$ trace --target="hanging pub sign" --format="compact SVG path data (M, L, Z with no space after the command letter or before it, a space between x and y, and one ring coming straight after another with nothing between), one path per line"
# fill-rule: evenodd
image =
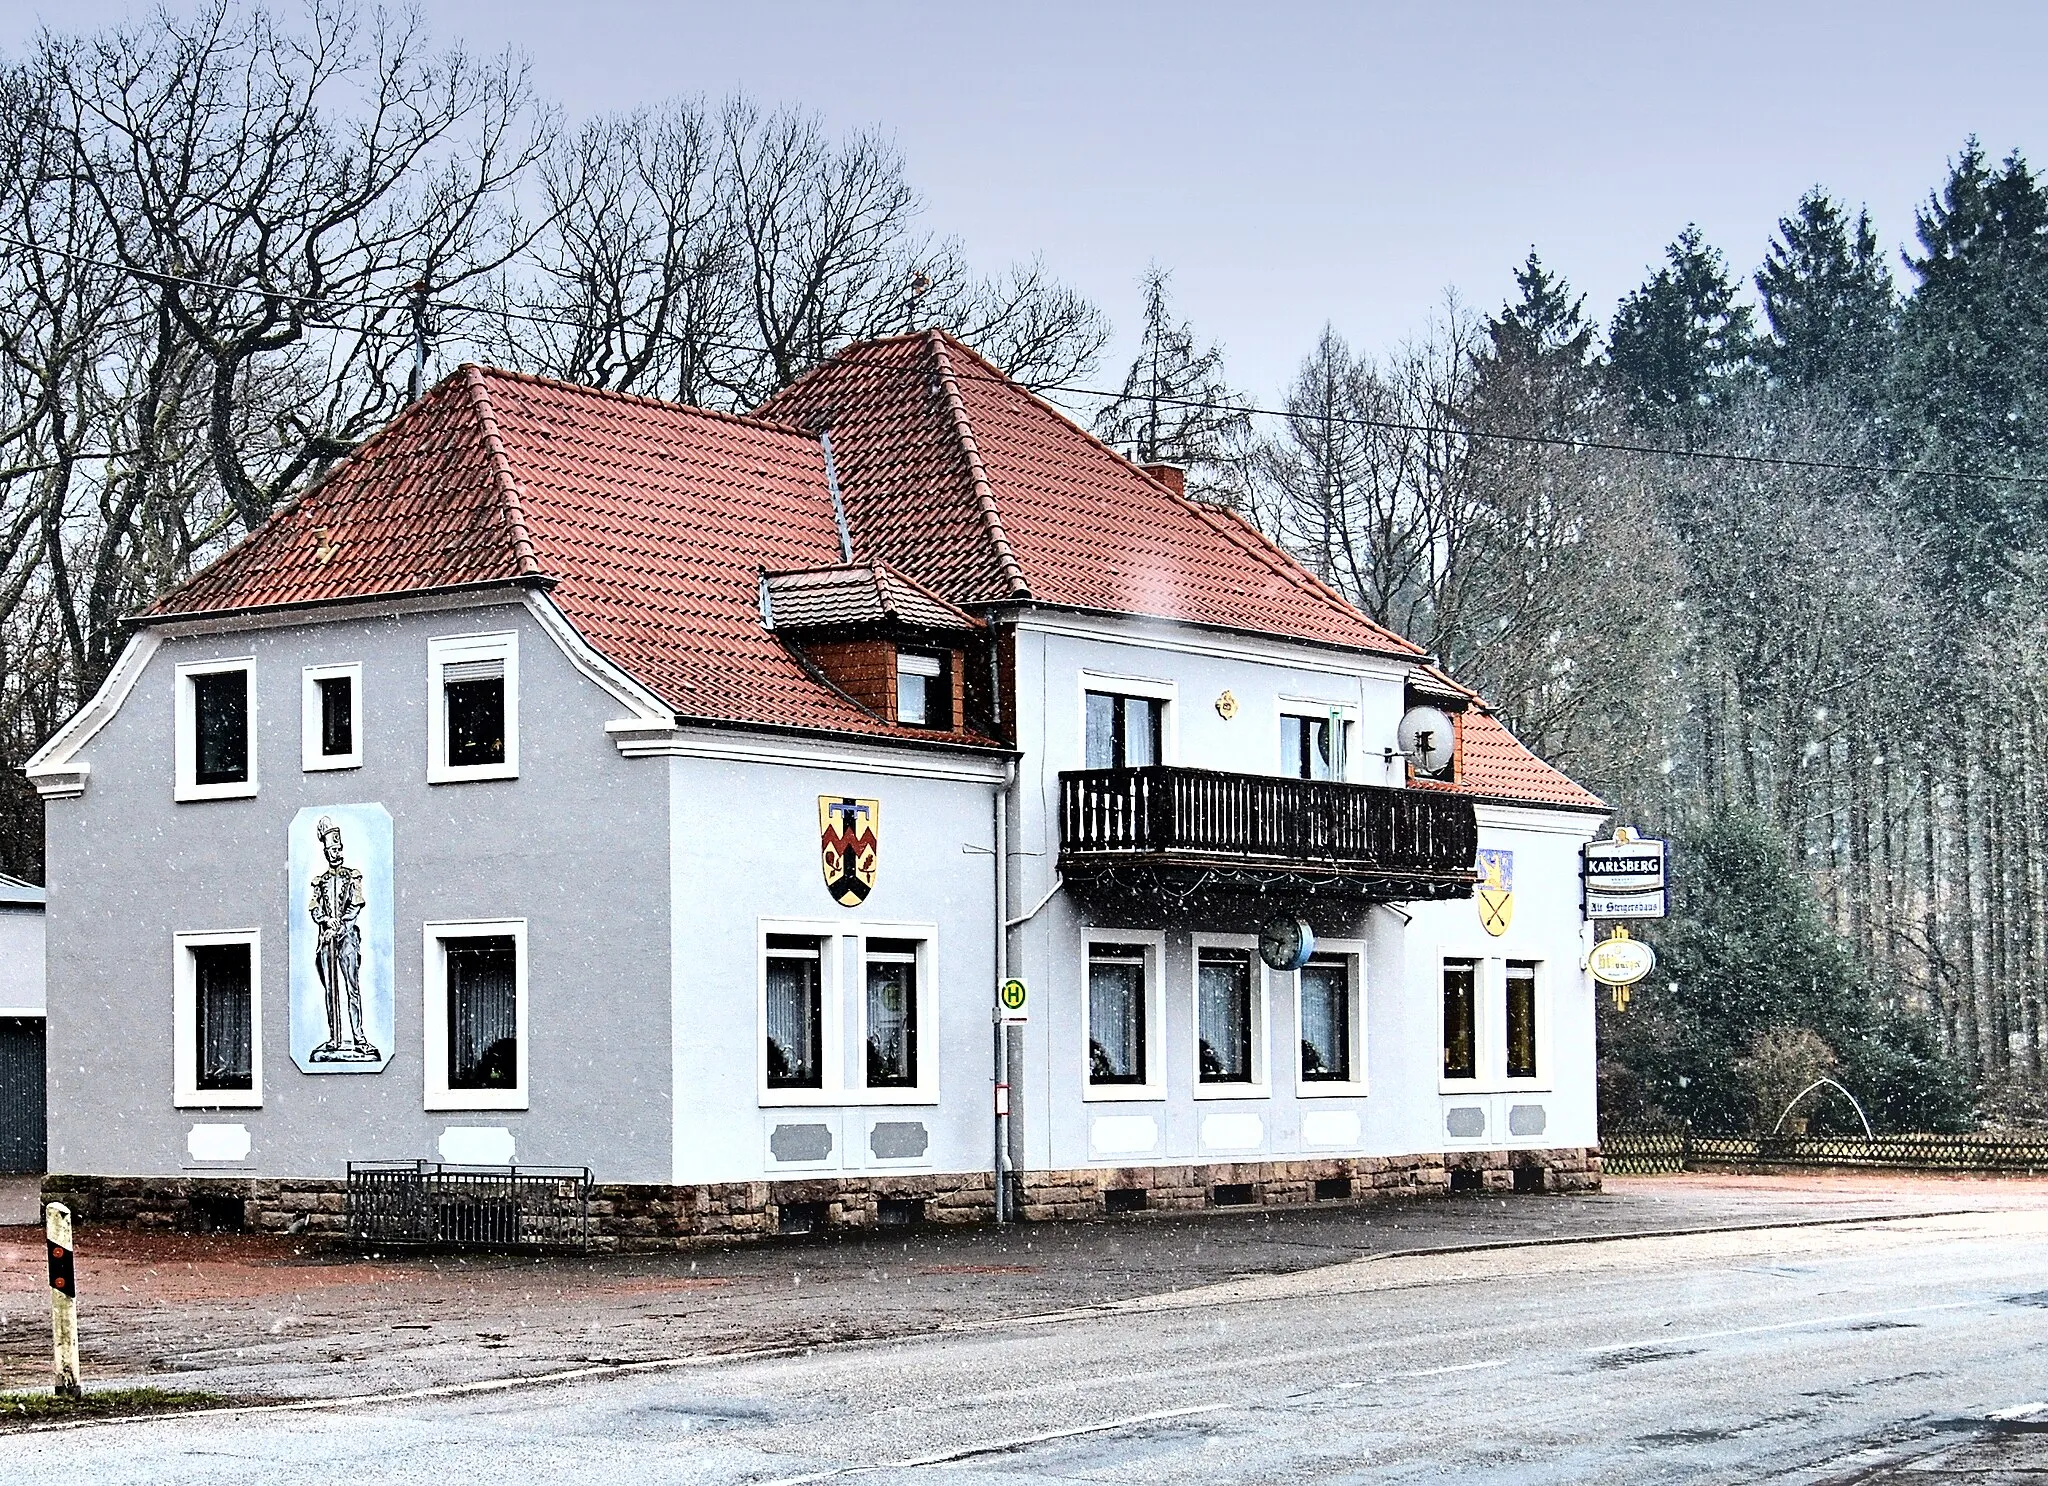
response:
M1655 968L1657 962L1654 950L1645 942L1632 938L1625 927L1617 925L1611 937L1597 944L1589 957L1588 967L1594 978L1604 984L1615 987L1631 986L1645 977Z
M1661 919L1667 915L1666 842L1639 838L1627 827L1617 827L1612 840L1589 842L1582 850L1582 880L1585 918L1592 919Z

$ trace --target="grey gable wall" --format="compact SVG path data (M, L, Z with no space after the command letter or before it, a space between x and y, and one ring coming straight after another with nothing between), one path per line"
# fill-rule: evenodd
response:
M667 1181L671 1167L668 773L659 761L622 759L603 729L625 710L577 672L522 606L511 605L166 640L118 713L82 753L92 772L83 797L48 803L50 1171L75 1174L170 1175L185 1171L339 1177L350 1159L433 1157L449 1126L508 1127L521 1164L589 1164L600 1181ZM287 881L286 828L301 807L376 801L394 817L396 1053L379 1075L303 1074L289 1056L287 914L302 912L305 885ZM530 1108L524 1111L428 1112L422 1108L422 923L499 917L528 919ZM173 1108L173 934L261 927L264 1108L213 1112ZM428 638L509 630L519 632L519 779L428 786L425 775ZM254 655L259 794L252 799L173 803L173 680L178 663ZM361 661L363 768L302 773L299 692L305 665ZM253 1142L245 1165L200 1168L186 1153L193 1123L245 1124Z

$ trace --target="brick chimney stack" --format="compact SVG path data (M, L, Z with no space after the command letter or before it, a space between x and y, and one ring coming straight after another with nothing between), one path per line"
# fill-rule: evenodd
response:
M1167 464L1149 464L1141 466L1145 473L1168 488L1177 496L1185 497L1185 470L1179 466Z

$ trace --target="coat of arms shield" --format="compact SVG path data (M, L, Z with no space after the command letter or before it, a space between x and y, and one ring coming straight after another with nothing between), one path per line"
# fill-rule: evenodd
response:
M879 801L832 796L819 796L821 864L829 894L842 906L857 906L865 900L875 884L877 874Z
M1477 906L1482 925L1489 934L1496 937L1503 935L1511 923L1514 908L1513 851L1503 849L1486 849L1479 852L1477 858L1479 878L1476 894Z

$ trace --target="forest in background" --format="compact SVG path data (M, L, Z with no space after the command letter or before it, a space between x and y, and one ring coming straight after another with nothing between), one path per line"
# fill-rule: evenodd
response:
M1609 799L1623 821L1675 840L1676 914L1652 934L1663 962L1625 1011L1603 1007L1602 1107L1611 1120L1767 1126L1790 1092L1831 1070L1891 1129L2042 1118L2048 681L2048 195L2022 159L1965 142L1917 215L1913 249L1893 264L1869 219L1818 188L1789 206L1762 265L1738 272L1691 227L1612 313L1596 313L1532 250L1509 303L1483 313L1450 298L1410 344L1371 355L1324 331L1289 389L1262 399L1232 387L1221 352L1176 315L1165 270L1142 282L1138 356L1099 396L1089 390L1109 334L1104 315L1036 262L985 271L925 226L905 162L878 132L835 133L804 111L689 99L571 125L533 94L520 64L438 47L413 22L326 3L281 20L220 0L197 13L89 36L44 35L0 72L0 736L0 870L41 878L41 808L18 768L106 674L134 611L263 518L407 402L417 377L471 358L712 407L745 408L847 340L927 323L951 329L1142 461L1184 464L1198 494L1237 506L1353 599L1483 691L1531 747Z

